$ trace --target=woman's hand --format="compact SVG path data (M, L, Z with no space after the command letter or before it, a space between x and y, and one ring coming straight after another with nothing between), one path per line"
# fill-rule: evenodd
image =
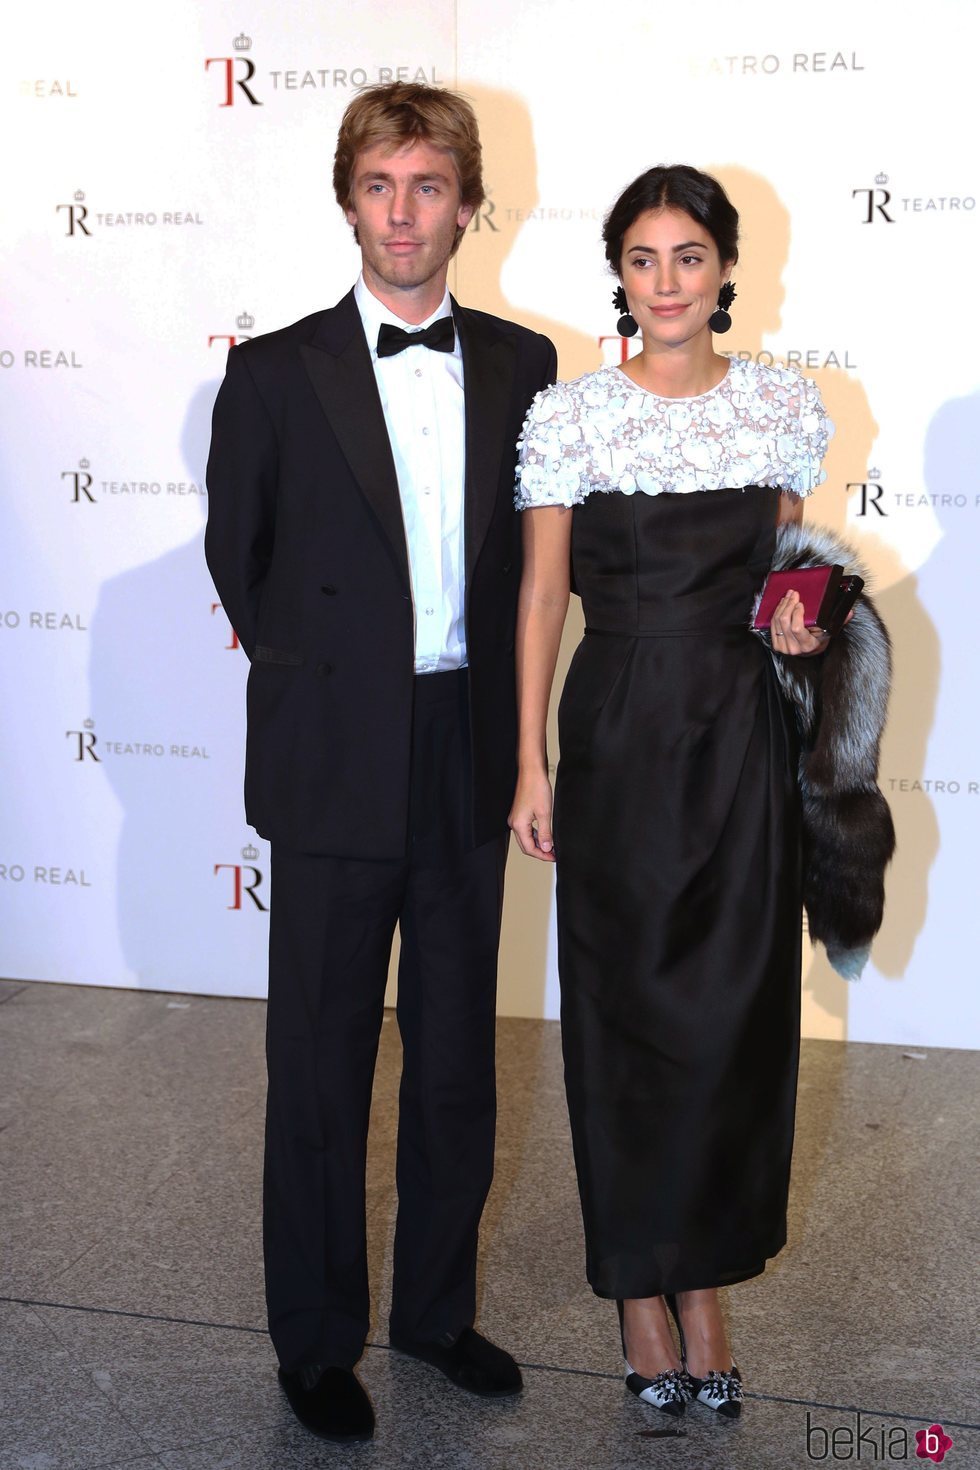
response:
M552 789L547 773L542 771L533 775L520 775L508 823L523 853L546 862L554 862L552 827Z
M770 628L771 643L774 650L782 654L792 656L809 656L821 653L828 647L829 635L822 630L807 628L804 622L804 608L798 593L791 590L781 599L773 613Z

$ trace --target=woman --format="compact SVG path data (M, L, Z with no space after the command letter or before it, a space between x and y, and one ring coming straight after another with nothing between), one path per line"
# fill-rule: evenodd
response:
M738 235L738 215L717 181L685 165L645 172L618 199L603 228L607 259L621 281L624 335L640 324L643 351L621 367L606 367L538 395L525 423L518 466L525 558L519 609L520 774L510 823L525 854L557 864L559 944L566 1085L586 1236L588 1277L596 1293L619 1302L628 1387L674 1415L693 1397L728 1416L739 1414L743 1389L725 1337L717 1288L758 1275L784 1242L798 1060L801 922L800 829L796 735L766 647L748 632L753 602L772 560L777 522L802 518L802 501L824 477L819 467L830 429L815 385L790 370L731 360L715 352L711 331L727 330ZM588 624L562 692L554 832L545 735L548 703L568 599L570 560ZM819 655L827 637L806 628L796 592L780 601L772 622L772 648L783 655ZM665 1299L681 1330L681 1359L673 1345Z

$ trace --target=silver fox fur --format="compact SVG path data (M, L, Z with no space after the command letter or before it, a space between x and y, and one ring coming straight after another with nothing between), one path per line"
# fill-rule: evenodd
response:
M856 604L853 617L831 641L825 654L802 659L772 654L778 682L795 711L800 740L799 779L802 799L804 862L803 894L811 938L824 943L831 964L847 979L858 978L868 957L872 938L881 926L884 902L884 871L894 851L895 837L890 810L877 784L881 738L887 711L891 671L891 648L887 631L865 587ZM778 527L772 570L837 563L869 580L850 545L826 528L789 524ZM767 632L757 634L770 644Z

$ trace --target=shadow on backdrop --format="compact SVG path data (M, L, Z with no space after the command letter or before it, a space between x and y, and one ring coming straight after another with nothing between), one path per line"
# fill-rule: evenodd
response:
M566 381L598 367L602 359L598 341L578 331L568 323L543 316L525 302L508 299L503 284L505 266L528 216L538 203L537 165L531 116L525 101L514 93L462 81L460 88L474 103L479 120L489 198L473 222L454 261L453 290L463 304L517 322L550 338L558 349L558 378ZM534 1018L544 1014L554 903L554 874L551 866L526 858L512 842L508 865L500 963L499 1013ZM565 627L554 683L548 741L553 766L558 756L556 709L567 668L584 626L579 601L573 597Z
M904 973L932 907L936 940L924 944L930 955L919 970L928 984L927 967L948 965L951 935L960 931L964 918L957 905L967 892L950 870L945 887L930 900L930 872L941 847L936 802L964 803L970 800L967 778L975 773L976 721L970 717L970 698L959 681L970 674L964 618L968 594L976 576L976 537L963 534L963 517L977 507L980 454L980 393L942 403L928 426L924 446L923 481L942 535L917 574L898 578L878 596L879 607L896 640L895 683L882 770L890 777L908 784L902 793L883 785L897 818L898 846L891 873L885 923L874 949L874 960L881 973L896 978ZM929 778L960 785L956 793L911 788ZM939 685L943 661L936 624L946 630L945 682ZM953 863L972 850L972 835L964 834ZM962 665L956 661L952 643L962 628ZM937 623L923 610L920 588ZM941 738L930 757L930 736Z
M853 505L868 472L878 428L861 380L842 366L827 364L804 370L818 385L835 429L825 462L827 478L806 509L806 517L856 543L871 574L871 589L895 642L895 679L882 757L882 782L891 768L921 772L935 703L939 661L937 633L917 594L917 583L893 548L875 530L875 514L855 518L866 507ZM791 215L768 180L745 169L724 165L709 168L722 182L739 211L742 223L742 254L737 267L739 294L732 311L734 328L722 344L723 350L746 353L755 359L771 350L765 339L779 338L784 291L781 277L790 255ZM901 975L925 918L926 875L937 849L938 835L932 807L918 812L913 830L899 831L899 852L888 876L885 924L873 948L873 962L887 975ZM823 1017L824 1034L846 1037L848 992L819 947L814 950L804 978L804 990ZM809 341L819 340L819 319L815 311ZM838 362L846 360L846 344L836 344Z
M241 983L242 945L266 944L267 932L245 935L253 904L231 913L221 883L229 873L214 874L214 864L240 862L240 848L249 836L241 806L241 781L225 779L231 765L240 775L241 751L227 751L231 738L239 745L235 712L243 709L244 656L238 650L223 652L230 634L220 609L211 614L216 597L204 560L205 495L193 494L201 526L189 540L151 561L125 571L103 584L92 620L90 666L91 707L104 772L120 802L123 814L118 853L117 901L120 941L135 986L208 993L247 994ZM203 489L212 408L219 382L202 383L189 402L181 434L181 450L189 482ZM153 503L143 513L167 515L168 505ZM231 853L223 850L232 833Z

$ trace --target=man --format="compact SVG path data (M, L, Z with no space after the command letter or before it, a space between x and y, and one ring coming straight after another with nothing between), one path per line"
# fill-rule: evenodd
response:
M390 1332L393 1347L438 1366L458 1385L492 1396L517 1393L522 1381L515 1360L474 1331L477 1233L492 1174L496 965L509 806L515 779L514 631L520 543L512 499L514 446L532 396L555 378L553 344L519 326L458 306L446 290L448 264L484 195L476 118L465 100L442 89L399 83L364 89L343 115L335 159L333 187L362 251L362 277L338 306L233 349L214 410L206 552L215 584L251 664L247 688L246 816L273 845L264 1210L267 1303L282 1385L300 1422L325 1439L368 1439L374 1411L354 1372L369 1325L364 1173L371 1090L394 927L401 927L398 1016L404 1051L397 1152L398 1203Z

